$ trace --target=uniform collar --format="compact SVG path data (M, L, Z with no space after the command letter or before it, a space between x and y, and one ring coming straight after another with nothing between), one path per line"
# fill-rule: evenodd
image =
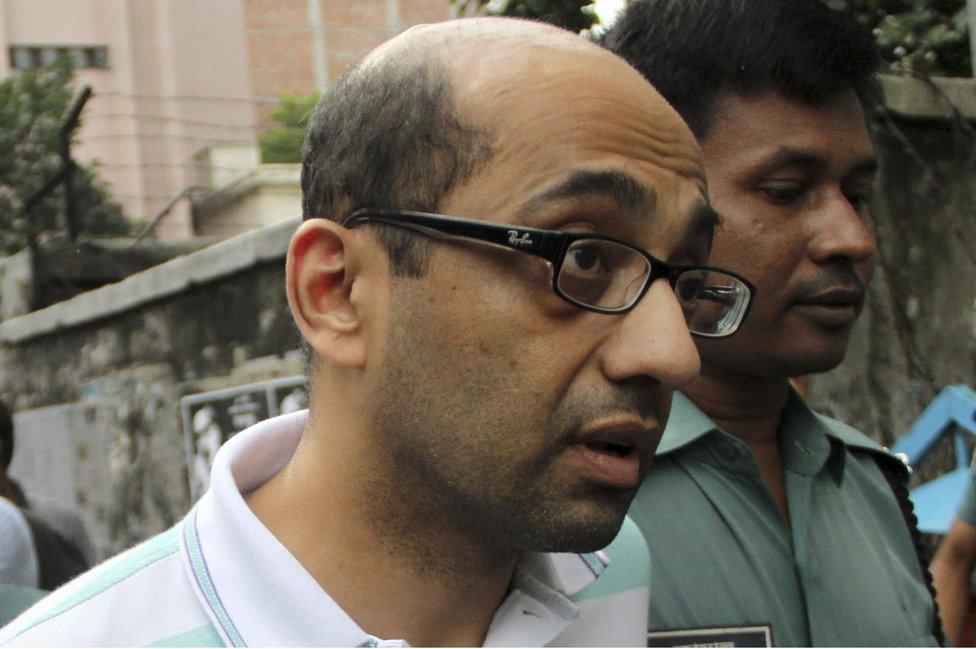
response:
M691 444L708 434L721 429L686 396L682 392L674 391L669 419L656 452L656 456L666 455Z
M883 447L859 431L839 421L813 412L799 395L790 389L788 401L783 413L781 432L784 443L784 459L791 470L810 475L819 472L828 461L837 462L836 474L842 470L843 450L847 447L888 455ZM668 424L656 453L657 457L668 455L698 442L710 434L718 432L726 435L710 417L703 412L683 393L675 391Z
M880 454L889 455L888 449L858 430L840 421L817 413L813 413L830 436L845 446Z
M795 473L812 476L818 473L834 458L840 458L831 464L833 477L839 481L843 467L843 445L834 442L830 430L795 392L791 390L781 419L780 436L781 451L785 467Z
M232 437L215 456L210 488L184 520L181 541L185 567L198 598L228 646L399 646L403 641L378 639L359 627L248 508L243 496L271 478L285 466L297 447L307 418L307 410L264 421ZM580 613L569 598L589 586L609 563L605 553L586 554L527 553L519 564L509 592L490 625L485 645L544 645L563 632Z

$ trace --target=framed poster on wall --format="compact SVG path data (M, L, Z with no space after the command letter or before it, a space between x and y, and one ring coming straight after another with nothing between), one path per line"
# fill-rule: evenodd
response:
M181 399L181 411L191 496L194 503L209 487L210 470L215 455L220 446L236 433L267 418L307 408L304 376L294 376L186 396Z

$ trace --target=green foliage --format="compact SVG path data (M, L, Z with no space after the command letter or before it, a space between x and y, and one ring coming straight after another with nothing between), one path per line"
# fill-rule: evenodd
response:
M831 8L846 15L873 34L880 50L891 71L952 76L968 76L972 75L965 0L822 0ZM578 32L599 23L591 4L592 0L448 0L463 12L484 11L490 14L538 19Z
M278 105L269 116L275 126L259 135L259 144L263 163L300 163L305 131L314 108L319 99L319 95L299 96L285 94Z
M971 76L968 29L966 15L966 0L824 0L828 6L848 16L864 27L871 30L882 54L891 70L952 76Z
M535 19L561 27L577 33L590 28L600 21L592 7L593 0L505 0L501 2L494 0L448 0L457 6L462 13L484 10L493 15Z
M25 70L0 82L0 253L9 254L26 247L27 222L23 209L24 202L60 168L58 137L61 122L72 100L72 70L69 59L63 57L57 64L49 68ZM105 186L96 178L95 167L78 164L73 179L77 209L79 234L96 235L116 235L129 233L130 227L119 206L111 200ZM63 193L59 187L32 211L38 231L63 229Z

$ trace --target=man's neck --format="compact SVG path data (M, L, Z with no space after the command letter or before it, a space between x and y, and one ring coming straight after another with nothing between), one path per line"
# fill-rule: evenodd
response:
M725 431L750 445L767 443L777 438L782 413L788 403L789 381L785 378L766 378L735 376L703 367L702 374L682 390L691 401Z
M785 477L779 438L780 422L789 397L789 379L770 379L751 377L731 376L703 367L702 375L683 390L688 397L724 431L740 439L747 444L754 458L761 477L783 518L789 522L789 511Z
M367 633L384 639L405 639L413 646L481 645L496 611L505 597L518 556L497 556L476 539L469 538L426 511L417 511L403 494L398 472L360 462L369 454L355 443L366 435L339 434L341 440L335 439L336 431L306 430L292 460L278 475L246 497L249 507L350 617Z

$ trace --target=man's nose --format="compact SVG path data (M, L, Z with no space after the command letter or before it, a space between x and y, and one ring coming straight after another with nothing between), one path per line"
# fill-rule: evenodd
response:
M669 389L679 389L699 374L700 366L699 354L689 332L683 312L671 286L664 278L654 281L639 303L616 324L616 330L604 344L602 362L604 374L612 381L623 381L639 377L649 377Z
M874 259L876 252L876 242L874 237L872 224L869 216L858 211L839 189L833 192L817 217L811 220L810 227L816 229L811 238L810 251L814 261L818 263L841 258L857 263Z

